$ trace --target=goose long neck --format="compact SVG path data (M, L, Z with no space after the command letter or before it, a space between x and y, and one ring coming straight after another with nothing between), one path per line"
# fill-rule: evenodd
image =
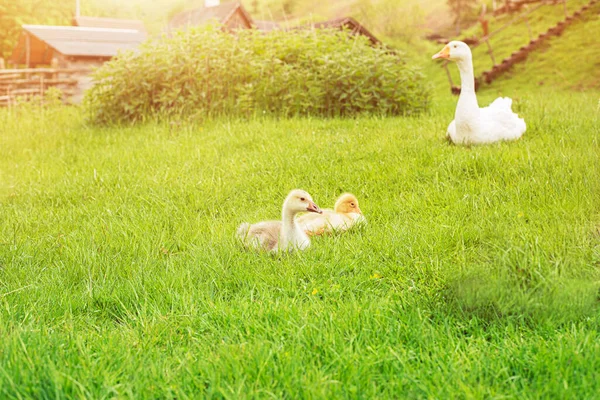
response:
M457 66L459 70L461 79L461 92L459 98L459 107L461 103L466 103L465 106L476 107L478 108L478 105L475 93L475 82L472 59L468 58L457 62Z
M295 213L291 211L284 206L282 212L282 218L283 228L284 232L292 232L294 229L295 225L294 216L295 218Z

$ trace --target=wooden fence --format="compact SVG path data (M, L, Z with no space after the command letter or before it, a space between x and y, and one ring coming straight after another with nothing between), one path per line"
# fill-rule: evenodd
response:
M25 69L0 69L0 106L10 106L16 103L19 99L36 100L43 102L48 88L56 88L62 92L62 101L69 102L70 98L80 92L78 85L79 81L78 78L88 74L92 71L85 69L45 68L29 68Z

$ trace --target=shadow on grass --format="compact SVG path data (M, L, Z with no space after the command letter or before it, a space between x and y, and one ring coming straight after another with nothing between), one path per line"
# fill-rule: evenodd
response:
M587 279L579 278L548 278L526 269L518 268L500 271L482 267L473 267L466 272L450 280L444 292L449 311L464 317L476 317L488 322L507 320L517 321L526 324L548 323L557 325L579 321L596 314L600 308L600 281L597 273Z

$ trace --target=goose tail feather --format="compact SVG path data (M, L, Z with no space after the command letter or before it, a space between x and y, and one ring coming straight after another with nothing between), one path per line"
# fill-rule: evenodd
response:
M250 224L247 222L243 222L245 223L240 224L236 232L238 237L241 241L245 241L246 238L248 234L250 228Z
M489 107L492 108L498 108L512 111L512 99L507 97L499 97L491 103Z

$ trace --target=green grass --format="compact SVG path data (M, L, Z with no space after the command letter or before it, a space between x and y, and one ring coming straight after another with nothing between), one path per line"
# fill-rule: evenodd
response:
M490 43L492 47L496 63L500 63L504 58L508 57L522 46L528 44L531 39L537 38L540 34L545 32L550 28L565 18L564 8L564 4L547 4L529 15L528 20L531 31L531 37L526 22L522 19L518 19L515 23L491 38ZM478 61L475 66L475 72L478 77L481 73L492 68L494 64L488 53L488 47L483 43L474 50L473 55ZM520 14L504 14L497 18L490 17L489 28L491 34L524 13L526 9ZM569 16L575 11L579 9L585 4L589 3L589 0L567 0L567 7ZM467 37L472 35L478 37L482 36L481 28L477 25L467 31L463 32L463 36ZM580 21L576 21L572 26L566 28L567 31L575 25L580 24Z
M556 89L565 89L586 90L591 88L600 89L600 48L595 40L600 34L600 3L597 3L571 25L567 27L561 36L551 38L537 51L533 52L524 63L516 65L509 73L504 75L492 85L503 87L517 88L531 85L546 86Z
M85 125L77 109L0 110L0 398L282 398L596 398L600 392L600 313L598 306L600 247L599 114L597 94L556 95L532 93L519 97L515 107L528 123L528 133L518 142L468 148L447 145L442 135L453 114L454 99L447 95L433 105L430 115L412 118L328 120L312 119L232 121L224 120L103 129ZM233 237L238 223L278 217L283 197L295 186L308 190L320 207L331 207L338 194L349 190L357 195L370 224L357 232L314 240L310 249L302 254L275 256L244 251ZM482 103L491 101L494 93L484 91Z
M566 93L572 90L584 91L597 90L600 86L600 47L593 41L600 33L600 19L597 14L600 9L600 5L596 4L581 17L568 26L561 36L552 38L535 51L531 53L525 62L515 65L512 69L490 84L482 87L483 92L517 97L525 93L553 92L558 91ZM428 77L437 96L447 96L450 91L449 83L441 62L432 61L430 56L439 51L444 46L422 40L410 46L401 46L409 58L421 66ZM512 28L509 28L493 38L492 43L498 63L529 40L526 25L521 23ZM535 35L544 32L564 16L562 5L545 6L546 11L552 11L547 14L539 14L541 10L534 14L537 18L529 20ZM492 66L491 59L486 53L487 48L484 44L473 50L474 71L477 77ZM449 68L455 85L461 85L457 67L450 63ZM568 2L570 12L589 2L584 0ZM482 36L478 26L466 32L462 36ZM500 26L507 17L503 17L490 26L491 31ZM481 106L488 104L480 101Z
M554 88L570 88L575 86L590 87L597 86L600 78L596 61L600 56L600 48L593 43L594 34L599 31L600 21L596 16L600 8L597 4L567 27L561 37L553 37L540 48L532 53L528 60L516 66L506 77L521 76L515 81L522 86L543 81L551 82ZM529 29L523 19L489 39L497 65L530 41ZM532 39L546 31L564 18L563 4L547 5L533 12L528 18ZM479 77L483 72L491 69L494 64L484 42L473 50L475 75ZM496 30L517 17L506 14L496 19L490 18L490 33ZM589 0L568 0L567 7L569 16L589 2ZM462 33L461 37L482 37L480 26L476 26ZM460 79L456 69L453 65L451 71L455 83L460 85ZM505 87L502 83L495 87Z

